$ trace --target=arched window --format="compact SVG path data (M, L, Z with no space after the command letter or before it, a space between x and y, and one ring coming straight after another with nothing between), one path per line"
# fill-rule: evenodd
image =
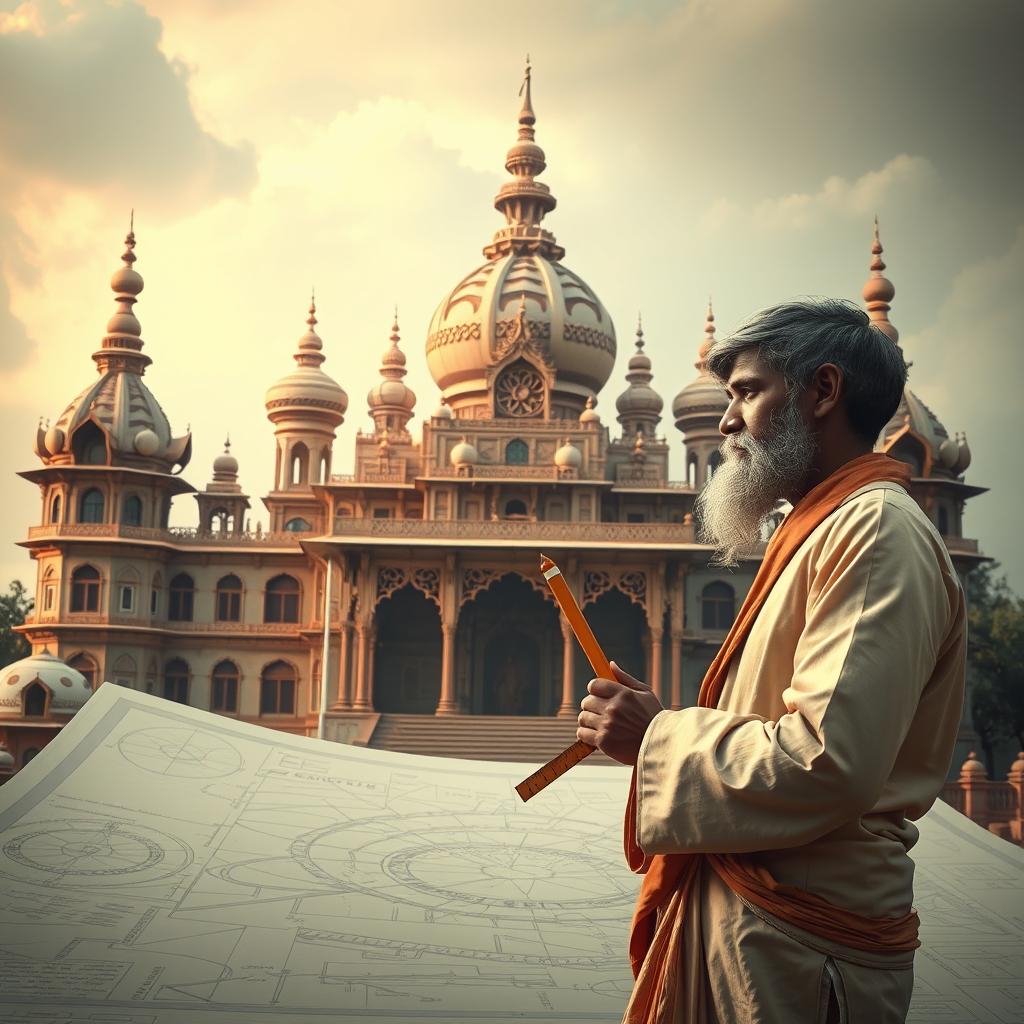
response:
M309 453L305 444L298 442L291 448L290 463L290 483L295 484L305 483L308 478Z
M294 714L296 681L294 669L284 661L276 661L266 667L261 674L260 689L260 715L287 714Z
M47 700L47 690L38 682L32 682L23 693L24 717L45 717Z
M507 444L505 451L505 463L508 465L524 465L528 463L529 452L527 444L520 439L514 439Z
M701 594L702 618L702 628L710 630L728 630L732 624L735 614L735 594L733 589L729 584L719 581L713 581L704 587Z
M285 524L285 530L289 532L310 532L313 528L311 524L303 518L296 517L288 520Z
M938 532L943 536L949 536L949 517L948 512L945 506L940 505L938 508Z
M62 506L62 499L60 493L55 493L51 501L49 520L51 524L59 524L61 520Z
M121 524L129 526L142 526L143 504L141 498L136 495L129 495L124 498L122 506Z
M710 480L721 463L722 459L720 451L716 450L708 457L707 474L707 480Z
M184 704L188 704L189 679L190 675L188 664L182 659L176 658L171 660L165 665L163 693L164 698L173 701Z
M297 623L299 619L299 605L300 591L298 582L291 575L283 574L272 579L267 583L265 595L264 621L268 623Z
M135 683L137 676L137 667L134 659L130 655L124 654L116 659L113 666L113 680L116 685L134 689Z
M94 690L96 686L98 673L97 663L93 657L86 653L82 652L69 659L67 664L78 672L85 678L90 690Z
M243 587L241 579L232 573L221 578L216 584L216 621L227 622L236 622L240 621L241 600Z
M687 458L687 475L686 482L690 488L696 488L697 484L698 461L696 453L690 453Z
M100 593L100 572L91 565L83 565L76 568L72 574L71 601L70 608L71 612L95 612L99 611Z
M102 523L104 519L104 498L102 492L96 488L90 488L81 495L79 507L79 523Z
M330 475L330 448L325 448L321 450L320 463L320 474L319 478L321 483L327 483Z
M76 463L80 465L105 465L107 461L107 452L106 437L102 430L92 420L88 420L75 431L72 442L72 449Z
M172 621L193 621L195 585L192 577L184 573L176 575L170 582L169 590L168 619Z
M233 661L225 659L215 665L212 673L211 702L211 711L226 713L237 713L238 707L239 669Z
M39 754L40 750L39 748L31 747L25 750L22 755L22 767L26 766L33 758Z
M504 513L506 518L511 519L524 519L527 515L527 509L525 503L517 498L506 502Z

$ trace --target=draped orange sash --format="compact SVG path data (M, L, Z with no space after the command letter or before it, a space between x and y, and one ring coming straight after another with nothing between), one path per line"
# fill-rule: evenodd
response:
M733 891L770 914L822 938L857 949L879 953L912 950L919 946L917 913L913 910L899 918L871 918L836 906L810 892L776 882L751 854L678 854L646 856L636 841L636 770L634 766L624 824L624 846L627 863L633 872L645 872L633 919L628 951L636 984L627 1019L628 1023L654 1021L678 998L682 948L682 915L702 858ZM875 481L892 481L909 489L910 473L908 466L883 454L871 453L849 461L807 493L773 534L758 572L726 638L708 670L699 692L698 707L716 708L732 658L742 644L769 593L789 561L813 530L853 492ZM654 946L657 909L673 902L666 910L679 917Z

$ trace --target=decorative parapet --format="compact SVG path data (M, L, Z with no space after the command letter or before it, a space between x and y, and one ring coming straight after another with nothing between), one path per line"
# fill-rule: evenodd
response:
M515 540L561 542L571 545L576 543L651 544L679 545L695 543L693 525L661 523L587 523L539 522L512 520L482 520L360 519L346 518L337 521L336 526L344 525L344 532L334 534L335 539L374 537L393 539L466 540L493 540L498 542Z
M669 484L664 478L661 468L657 465L622 463L616 466L616 484L636 484L648 486L652 485L665 487Z
M313 535L315 531L246 532L239 534L227 534L190 528L173 527L165 529L109 524L88 523L84 524L53 524L29 527L28 540L70 538L118 539L122 540L160 542L172 545L215 545L227 547L269 546L273 547L288 546L298 550L298 540Z

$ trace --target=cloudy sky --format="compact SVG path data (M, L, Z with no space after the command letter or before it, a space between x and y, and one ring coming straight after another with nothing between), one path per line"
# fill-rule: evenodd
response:
M313 284L330 371L351 396L336 446L336 472L351 468L354 432L369 423L365 404L397 305L419 412L430 413L438 394L422 359L427 324L439 299L474 266L501 219L492 207L515 126L524 55L533 59L537 133L558 207L546 222L567 250L565 263L594 287L618 325L619 363L597 406L610 421L639 309L665 406L692 377L707 295L712 294L721 335L758 307L802 293L858 297L868 269L872 217L878 215L912 387L951 431L965 430L975 457L966 478L992 491L968 503L964 532L1001 562L1017 592L1024 592L1024 550L1014 526L1024 505L1020 395L1024 369L1024 205L1019 42L1024 36L1024 8L1012 0L862 0L854 5L795 0L542 0L503 5L459 0L276 2L272 0L0 1L0 346L1 425L0 587L15 576L34 586L32 563L14 543L39 516L37 492L12 474L38 463L30 448L39 416L54 419L96 372L91 358L114 306L108 286L134 206L138 264L147 286L136 308L152 364L145 378L179 433L191 424L196 452L184 476L201 488L229 430L246 490L256 498L269 490L274 446L262 402L266 387L288 370ZM683 477L681 438L667 418L662 427L673 441L673 476ZM173 522L194 525L194 503L179 497Z

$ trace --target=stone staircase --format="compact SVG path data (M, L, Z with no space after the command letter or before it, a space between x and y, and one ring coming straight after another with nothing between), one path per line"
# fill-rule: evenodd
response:
M371 748L442 757L530 763L540 767L576 740L576 720L534 716L517 716L382 714L367 745ZM582 765L621 765L597 750L583 760Z

